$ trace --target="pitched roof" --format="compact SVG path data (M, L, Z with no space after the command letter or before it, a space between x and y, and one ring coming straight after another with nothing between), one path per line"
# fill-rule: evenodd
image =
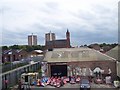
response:
M2 54L8 54L11 55L9 54L19 53L24 50L20 49L21 50L13 50L11 49L9 50L2 51Z
M107 52L106 51L106 55L110 56L114 58L119 61L120 61L120 45L117 45L117 46Z
M60 40L55 40L53 41L55 45L62 45L60 44L66 45L67 41L66 39L62 39Z
M47 41L46 45L49 47L55 47L53 48L57 47L55 48L63 47L63 48L67 47L67 40L65 39L61 39L59 40Z
M47 52L45 56L44 61L51 62L69 62L84 61L101 61L106 60L115 61L115 59L109 56L107 56L107 55L95 50L85 47L81 47L79 48L67 48L55 49L52 51Z
M30 52L33 53L39 53L39 54L44 52L41 50L34 50Z

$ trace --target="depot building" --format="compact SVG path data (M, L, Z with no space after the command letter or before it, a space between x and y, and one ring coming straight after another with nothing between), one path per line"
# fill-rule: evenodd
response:
M109 74L113 77L117 76L116 75L116 61L115 59L100 52L86 47L82 47L78 48L67 48L53 49L53 51L50 51L46 52L44 60L42 60L46 63L43 63L43 67L44 69L42 71L43 75L48 76L78 76L76 75L83 76L94 76L95 73L99 73L104 76Z

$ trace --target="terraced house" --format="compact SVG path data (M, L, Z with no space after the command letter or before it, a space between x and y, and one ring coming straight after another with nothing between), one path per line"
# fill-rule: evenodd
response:
M11 50L6 50L2 52L2 63L9 62L18 61L22 59L27 58L28 55L27 52L21 49L22 50L13 50L9 49Z

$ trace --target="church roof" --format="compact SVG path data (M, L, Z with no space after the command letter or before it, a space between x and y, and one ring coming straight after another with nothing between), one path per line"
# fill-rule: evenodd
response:
M61 39L59 40L47 41L47 44L45 44L49 47L59 47L57 48L61 47L65 48L67 45L67 40L65 39Z
M117 61L115 59L109 56L107 56L107 55L95 50L85 47L82 47L78 48L67 48L55 49L52 51L48 51L45 56L44 61L51 62L51 63L54 62L69 62L84 61L103 61L107 60L112 61Z
M66 39L63 39L59 40L55 40L53 41L55 45L58 45L67 43L67 40Z

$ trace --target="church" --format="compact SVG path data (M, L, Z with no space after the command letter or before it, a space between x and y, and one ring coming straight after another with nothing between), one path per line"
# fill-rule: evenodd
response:
M66 35L66 39L60 39L56 40L55 38L55 34L50 32L51 33L47 33L45 37L46 39L45 45L46 49L51 50L55 48L70 48L71 47L70 44L70 33L68 29L67 30Z

